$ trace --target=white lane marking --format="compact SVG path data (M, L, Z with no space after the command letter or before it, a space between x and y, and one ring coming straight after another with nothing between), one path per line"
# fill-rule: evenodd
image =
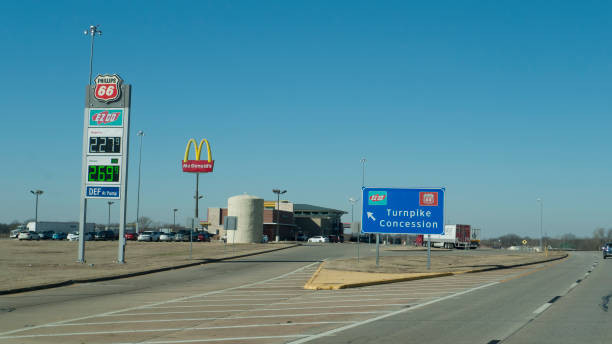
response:
M183 328L150 329L140 330L129 330L104 331L86 332L59 333L43 334L26 335L6 336L0 337L0 339L9 339L28 338L47 337L76 336L85 335L104 335L113 334L134 333L163 332L186 331L194 331L198 330L202 331L207 330L233 329L246 328L269 327L289 326L312 325L343 324L347 324L354 323L354 321L322 321L318 322L309 322L287 323L260 324L246 325L223 326Z
M173 301L168 303L172 303L175 302L194 303L201 303L220 302L242 301L254 301L275 300L287 300L291 299L286 297L280 298L243 298L233 297L230 299L216 299L212 298L208 300L194 301L187 300L183 301ZM148 308L153 306L144 306L140 308ZM156 304L152 305L155 306Z
M76 318L40 325L13 330L0 333L0 336L41 328L52 326L57 326L66 323L88 319L106 315L130 311L147 307L160 305L187 300L208 295L212 295L221 293L246 287L265 283L285 277L314 265L320 264L319 262L315 262L302 267L290 272L268 279L261 281L224 289L204 293L196 295L183 297L140 306L132 307L124 309L102 313Z
M410 308L406 308L392 312L387 313L379 316L331 330L314 335L309 336L289 343L290 344L299 344L304 343L323 337L327 336L353 328L360 326L386 318L417 309L458 296L472 292L481 289L486 288L499 283L500 282L492 282L490 283L449 295L423 303Z
M126 313L110 315L110 317L125 316L159 315L178 314L210 313L244 312L278 311L291 310L325 309L326 308L350 308L373 307L396 306L403 306L407 304L386 304L364 305L358 304L356 305L345 305L323 306L299 307L275 308L262 308L240 309L212 310L201 310L185 311L163 312L130 313Z
M142 323L165 322L190 321L202 321L223 320L246 319L269 318L297 317L320 316L327 315L331 316L336 315L369 314L374 314L387 313L387 311L365 311L361 312L335 312L315 313L293 314L279 314L255 316L236 316L220 317L198 318L186 318L160 319L138 320L129 320L117 321L101 322L79 323L73 323L51 324L44 326L47 327L83 326L102 325L128 324L129 323Z
M227 341L252 340L270 339L289 338L298 338L308 336L306 335L297 334L295 335L271 336L245 337L219 338L204 339L182 340L160 341L133 342L115 343L113 344L170 344L189 343L204 342Z
M536 314L539 314L543 312L553 304L550 303L546 303L544 304L538 308L532 313Z

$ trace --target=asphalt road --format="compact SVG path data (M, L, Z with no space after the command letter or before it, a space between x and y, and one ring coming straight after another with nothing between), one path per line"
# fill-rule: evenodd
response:
M300 247L232 261L120 280L67 287L0 297L0 343L229 343L375 343L495 343L499 341L511 343L607 343L612 336L607 301L612 293L612 260L603 260L597 252L578 252L563 261L512 269L336 291L308 291L301 288L323 258L351 257L355 254L355 245L326 244ZM365 244L359 254L371 255L374 251ZM438 254L466 254L460 250Z

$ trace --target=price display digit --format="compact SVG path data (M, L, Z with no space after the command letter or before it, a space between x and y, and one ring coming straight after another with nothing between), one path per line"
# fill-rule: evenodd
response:
M119 182L119 166L115 165L88 165L88 182Z
M120 153L121 137L107 137L91 136L89 143L89 153Z

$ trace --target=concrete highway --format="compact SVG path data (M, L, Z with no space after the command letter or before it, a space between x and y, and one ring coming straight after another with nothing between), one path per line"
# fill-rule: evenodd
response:
M356 248L349 243L306 246L225 262L120 280L72 286L0 297L0 343L258 343L412 343L607 343L612 336L611 318L607 308L612 289L612 260L602 260L599 252L576 252L563 261L512 269L335 291L308 291L301 288L324 258L353 257ZM372 248L363 244L361 255L373 255ZM435 254L465 254L462 250ZM473 254L487 254L482 250Z

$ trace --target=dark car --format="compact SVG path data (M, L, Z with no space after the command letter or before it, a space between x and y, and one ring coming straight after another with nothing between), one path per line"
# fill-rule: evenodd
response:
M603 247L602 252L603 250L603 259L605 259L609 256L612 256L612 243L606 243Z
M206 242L210 242L211 235L207 232L199 232L197 236L197 241Z
M105 231L100 231L95 234L95 240L99 241L108 240L113 240L115 239L115 235L113 231L109 230L103 230Z
M340 240L339 236L335 235L328 235L329 242L332 243L339 243L340 241Z
M53 238L54 231L45 231L40 234L40 239L43 240L48 240Z
M297 241L305 241L309 238L307 236L302 233L300 234L298 234L296 238Z

